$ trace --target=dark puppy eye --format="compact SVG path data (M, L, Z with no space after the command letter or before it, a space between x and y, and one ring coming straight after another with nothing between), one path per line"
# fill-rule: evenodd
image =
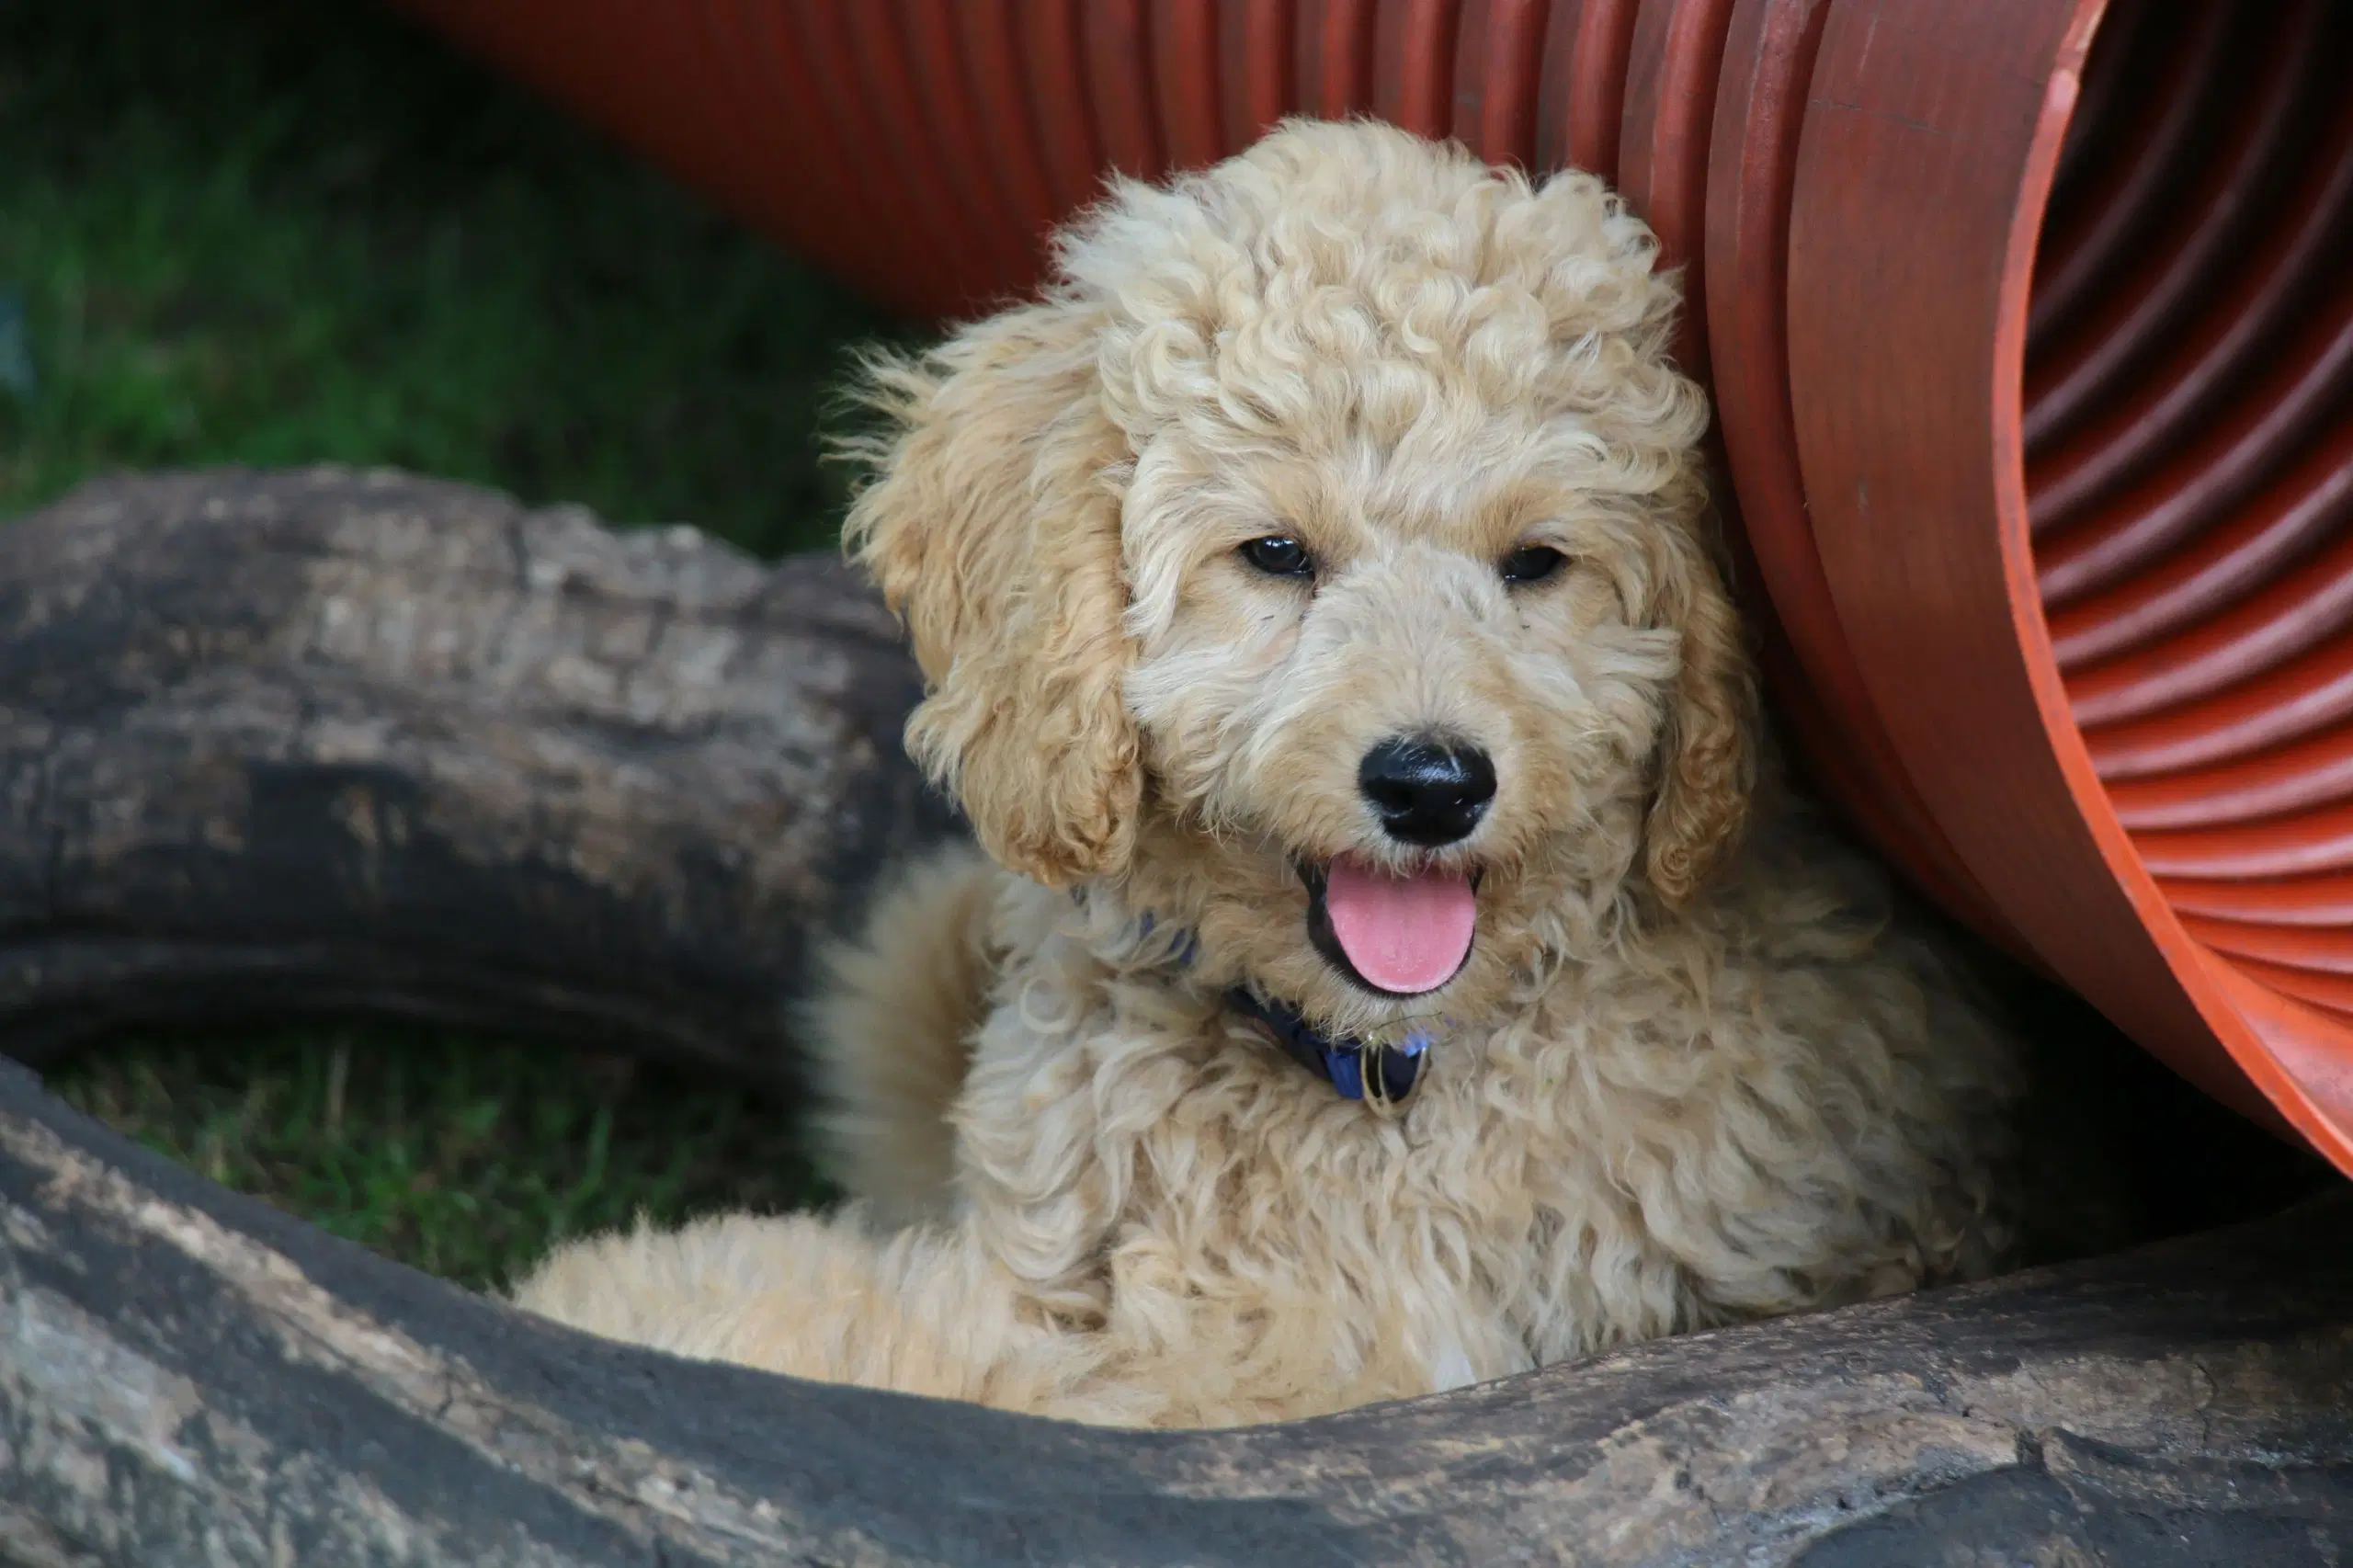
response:
M1524 545L1508 553L1500 563L1500 574L1506 583L1518 585L1540 582L1553 575L1564 562L1565 558L1560 551L1544 545Z
M1313 560L1297 540L1288 536L1268 536L1247 541L1239 547L1239 552L1249 564L1266 574L1280 576L1305 576L1313 572Z

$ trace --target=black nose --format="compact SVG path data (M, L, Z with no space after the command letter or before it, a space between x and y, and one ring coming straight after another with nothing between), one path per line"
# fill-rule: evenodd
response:
M1483 751L1469 746L1452 746L1428 740L1391 739L1368 752L1359 767L1359 788L1380 815L1386 832L1395 839L1428 848L1457 842L1472 832L1496 791L1496 779L1492 762Z

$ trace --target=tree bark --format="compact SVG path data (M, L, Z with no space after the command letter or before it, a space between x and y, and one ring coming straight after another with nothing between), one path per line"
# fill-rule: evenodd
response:
M1185 1435L1109 1432L703 1364L592 1340L403 1268L202 1180L79 1117L0 1062L0 1561L39 1565L648 1564L2333 1564L2353 1560L2353 1201L1991 1284L1661 1342L1452 1394L1284 1426ZM895 735L915 686L887 616L834 565L761 566L688 532L612 537L576 513L526 513L478 490L323 471L115 482L0 531L0 1019L12 1051L45 1051L119 1022L356 1006L620 1041L758 1072L777 1065L778 1011L814 931L845 918L887 854L953 826L902 761Z
M1675 1339L1451 1394L1290 1426L1183 1435L1106 1431L672 1358L583 1337L396 1266L196 1178L44 1097L26 1071L0 1066L0 1558L34 1564L2112 1564L2120 1568L2339 1563L2353 1539L2353 1207L2341 1201L2137 1254L1878 1304Z
M846 922L881 859L950 830L951 816L906 762L898 733L919 683L891 616L840 562L811 556L771 568L687 528L616 535L576 508L529 512L485 490L401 475L323 469L274 474L232 471L96 483L0 533L0 1041L27 1061L120 1025L358 1008L670 1053L767 1074L784 1062L779 1000L798 976L812 934Z

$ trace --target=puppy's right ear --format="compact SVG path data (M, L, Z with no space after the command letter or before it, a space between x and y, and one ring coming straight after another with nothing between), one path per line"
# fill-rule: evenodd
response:
M920 358L880 359L869 366L869 400L895 427L860 448L875 472L849 511L845 543L906 622L930 691L908 722L908 749L933 778L959 798L983 846L1004 865L1053 886L1120 869L1129 856L1141 787L1136 739L1121 687L1131 659L1121 619L1127 605L1120 547L1120 474L1131 456L1124 436L1103 411L1097 390L1097 312L1077 301L1051 300L981 321Z

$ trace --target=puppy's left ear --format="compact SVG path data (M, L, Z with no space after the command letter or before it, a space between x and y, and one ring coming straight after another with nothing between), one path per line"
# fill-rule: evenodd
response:
M1097 373L1098 313L1083 301L1054 298L976 323L921 358L879 360L869 367L869 399L895 427L858 451L875 470L847 519L846 542L907 623L929 690L906 727L910 753L962 806L984 848L1005 866L1054 886L1120 869L1131 851L1142 785L1136 734L1124 705L1123 678L1131 663L1120 542L1120 476L1132 454L1102 406Z
M1659 753L1655 792L1647 823L1644 868L1652 887L1670 908L1686 906L1740 846L1756 779L1757 679L1738 614L1704 537L1704 521L1698 519L1665 531L1656 612L1660 623L1682 631L1681 664Z

